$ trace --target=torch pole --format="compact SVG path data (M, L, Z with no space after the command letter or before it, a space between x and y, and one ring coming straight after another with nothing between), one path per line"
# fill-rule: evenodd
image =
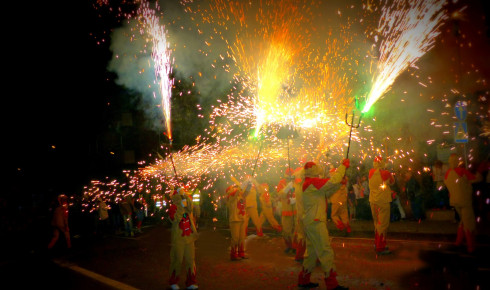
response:
M169 144L170 144L169 148L169 152L170 158L173 168L176 179L177 177L177 173L173 158L172 153L172 146L173 140L171 139L169 139Z
M256 159L255 162L254 168L252 174L252 178L254 177L258 162L259 157L260 157L261 152L263 143L261 142L259 149L259 151Z

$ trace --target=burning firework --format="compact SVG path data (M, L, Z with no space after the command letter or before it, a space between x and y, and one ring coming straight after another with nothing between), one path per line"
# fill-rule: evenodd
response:
M141 4L138 10L138 15L140 16L141 30L142 34L148 34L151 39L152 45L152 51L151 55L155 65L155 72L160 91L161 100L167 136L171 142L172 140L171 115L171 105L170 101L172 93L172 88L174 80L171 78L172 68L171 52L167 40L165 26L159 24L159 18L157 15L155 10L149 8L149 2L142 0ZM156 10L159 10L158 3L155 3Z
M428 51L434 46L435 40L440 33L439 29L448 18L448 15L444 12L443 7L446 2L445 0L425 1L424 0L412 1L395 0L392 4L383 6L378 28L378 32L382 35L383 39L380 46L380 56L377 66L376 75L371 89L367 97L363 112L368 112L371 107L391 86L397 77L407 68L413 65Z

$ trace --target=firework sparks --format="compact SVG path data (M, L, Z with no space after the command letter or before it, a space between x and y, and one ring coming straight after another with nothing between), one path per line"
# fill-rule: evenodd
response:
M171 51L168 44L166 34L165 27L159 24L159 18L156 14L156 11L150 8L147 1L143 0L138 10L142 24L142 34L146 33L150 36L152 43L152 51L151 55L155 65L155 73L160 91L162 108L163 112L167 136L171 142L172 140L171 115L171 106L170 101L172 93L172 88L174 80L171 77L172 70ZM155 3L156 7L156 10L159 10L158 3Z
M434 46L435 40L440 33L439 29L444 22L449 16L444 12L443 7L446 2L445 0L429 1L418 0L414 4L413 1L408 2L409 8L405 7L405 1L399 0L395 0L391 5L383 7L378 30L384 38L380 46L380 56L373 85L367 97L363 112L367 112L371 107L391 86L397 77L407 68L413 65L428 51Z

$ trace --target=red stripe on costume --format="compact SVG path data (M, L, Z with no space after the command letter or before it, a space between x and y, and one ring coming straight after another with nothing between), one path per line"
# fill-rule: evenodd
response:
M393 178L390 172L386 170L380 170L380 173L383 181L387 181L389 178L392 182L393 180Z
M316 177L314 178L306 177L303 186L303 191L304 191L311 185L313 185L316 189L320 189L322 187L327 183L329 179L324 179Z
M177 206L175 204L171 204L173 205L170 205L169 212L169 216L171 220L174 220L174 217L177 210Z
M281 179L279 183L276 188L277 192L281 191L286 185L286 181L285 179Z
M369 174L369 178L370 180L373 174L374 174L377 169L373 169L375 168L371 169L370 169Z
M445 179L447 179L450 171L453 170L454 170L456 174L460 177L463 177L465 174L468 180L472 180L476 179L476 176L474 175L469 171L464 168L460 167L456 167L458 168L449 169L446 173L445 175Z

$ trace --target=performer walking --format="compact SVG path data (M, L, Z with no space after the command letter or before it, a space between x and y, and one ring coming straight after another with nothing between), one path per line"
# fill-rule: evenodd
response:
M323 174L323 169L313 162L307 162L304 167L305 173L305 180L303 184L303 193L302 197L304 209L303 219L303 223L306 235L306 253L304 258L302 271L299 273L298 282L298 286L304 288L316 288L319 284L310 282L310 276L319 261L325 274L325 282L328 289L346 289L338 284L336 277L335 265L333 261L334 257L334 253L330 243L327 227L327 198L329 197L340 188L340 183L349 165L349 159L344 159L342 163L330 179L320 178Z
M244 221L246 214L245 208L246 208L245 202L245 198L242 191L238 185L231 185L226 189L229 220L229 223L231 235L231 243L230 258L232 261L246 258L244 248L245 234L246 230Z
M304 212L303 202L302 197L303 193L304 171L303 167L299 167L295 169L293 174L294 178L294 190L296 198L296 206L297 214L293 244L296 250L295 261L300 262L304 261L304 256L306 249L306 235L305 235L303 222L301 217L303 216Z
M348 179L345 175L341 182L341 188L332 195L329 200L332 205L331 214L331 218L338 230L346 236L350 234L351 228L349 223L348 202L347 196L348 192L347 189L347 185ZM335 171L334 169L333 172L331 170L332 175Z
M244 195L246 199L246 207L245 228L245 232L248 227L249 222L250 218L256 229L257 236L262 237L263 235L262 229L258 213L257 204L257 191L254 185L253 186L252 178L250 178L245 181L243 187L242 185L242 189L245 193Z
M272 205L271 198L269 191L269 185L266 183L259 184L261 185L255 184L256 188L258 188L259 198L261 205L262 210L259 217L261 228L266 219L272 227L274 229L278 232L283 231L281 226L274 217Z
M370 193L369 198L375 231L375 252L379 255L385 255L391 253L386 245L386 236L390 221L390 204L392 200L392 194L390 186L395 183L394 177L392 175L388 170L385 170L385 164L381 156L376 156L373 162L373 167L369 172L369 187Z
M296 204L295 188L293 182L293 170L289 167L285 172L284 178L280 180L279 184L276 188L281 205L281 215L282 233L286 246L285 252L288 253L291 251L294 251L293 243L294 231L294 226L296 222L297 212L295 202Z
M467 251L470 253L474 252L475 248L475 236L476 224L472 201L473 203L472 195L473 191L471 183L473 183L481 181L482 177L479 173L475 176L464 167L459 167L460 157L456 154L452 153L449 158L449 169L446 173L444 179L444 183L449 191L449 204L454 207L460 217L460 223L457 231L456 246L460 246L466 237Z
M182 188L178 188L171 196L172 204L169 210L169 216L172 222L171 237L170 264L169 274L171 273L169 284L171 285L171 289L179 289L178 283L183 261L186 271L186 289L198 289L196 278L195 253L195 241L197 238L197 232L192 215L192 201L189 195L186 194Z

